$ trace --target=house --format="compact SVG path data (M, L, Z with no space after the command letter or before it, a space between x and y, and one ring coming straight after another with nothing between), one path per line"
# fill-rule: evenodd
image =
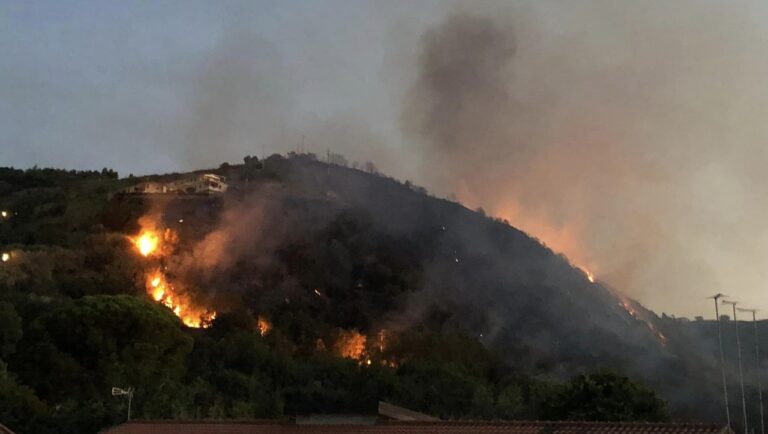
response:
M158 194L167 193L168 189L166 184L158 182L144 182L139 184L128 187L122 192L129 194Z
M192 194L205 195L225 193L228 188L225 177L219 175L207 173L187 177L171 182L158 182L150 181L131 186L122 191L126 194L151 195L160 194L175 194L179 195Z

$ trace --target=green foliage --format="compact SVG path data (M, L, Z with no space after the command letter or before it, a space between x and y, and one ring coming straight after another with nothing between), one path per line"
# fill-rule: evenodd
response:
M22 338L22 322L13 305L6 302L0 302L0 359L5 359L16 350L16 343Z
M282 198L278 226L262 228L267 233L289 232L272 247L267 261L259 249L247 249L226 276L217 276L215 286L226 303L210 329L186 329L170 310L146 299L142 272L145 265L134 253L124 233L109 232L110 229L130 232L149 205L139 198L111 199L109 195L138 180L117 181L117 173L0 169L0 207L14 211L10 219L0 221L0 243L13 252L13 259L0 266L0 420L19 433L93 433L124 420L126 400L110 396L111 387L135 387L133 414L137 418L276 418L308 413L374 413L379 399L449 419L573 418L595 420L660 420L665 416L663 405L648 389L604 371L574 379L566 384L535 379L514 370L439 309L418 325L389 335L385 350L368 348L373 363L341 358L332 352L335 338L354 329L375 340L380 327L429 279L424 269L426 262L436 260L438 249L457 254L455 245L440 245L441 225L403 233L381 223L376 214L361 207L339 206L328 199L327 167L298 195ZM321 165L311 155L298 155L291 160L276 155L263 160L247 157L242 165L222 166L218 171L241 183L231 190L234 198L246 197L254 183L288 182L304 174L292 171L291 161ZM211 229L206 224L215 224L221 202L208 199L190 211L183 227L199 238ZM256 317L264 315L274 324L264 337L258 328ZM367 172L377 172L374 165L366 164ZM345 169L333 166L335 177ZM467 281L482 288L487 282ZM185 200L180 207L195 207Z
M35 394L31 388L17 384L7 371L5 364L0 359L0 422L21 432L38 433L50 432L46 426L46 421L49 417L50 412L46 405Z
M644 386L610 370L599 370L593 373L585 375L579 375L563 386L560 391L553 396L548 404L547 417L551 419L559 419L595 421L665 421L669 419L665 403L656 397L653 391Z

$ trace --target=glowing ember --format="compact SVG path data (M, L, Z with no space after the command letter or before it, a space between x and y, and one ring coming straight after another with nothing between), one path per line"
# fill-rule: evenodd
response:
M586 271L587 279L588 279L590 283L595 283L595 278L593 274L589 271L588 270Z
M148 231L144 231L136 238L134 242L142 256L148 256L157 250L159 243L159 238L154 232Z
M3 262L8 262L10 259L10 254L8 253L2 253L1 257L0 258L2 261Z
M257 322L257 328L261 336L265 335L271 330L272 326L270 322L268 320L261 316L259 316Z
M8 218L9 216L9 212L5 210L1 210L3 211L0 211L0 216L3 218Z
M665 346L667 342L666 336L653 324L652 319L649 318L646 313L640 312L636 309L631 301L622 294L618 293L614 293L619 299L618 305L624 309L633 319L643 322L656 337L661 345Z

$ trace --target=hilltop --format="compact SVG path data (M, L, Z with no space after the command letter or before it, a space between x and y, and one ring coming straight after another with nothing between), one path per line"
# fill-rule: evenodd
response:
M712 322L683 322L658 316L623 294L591 279L562 256L505 222L428 194L424 189L374 172L319 162L311 155L273 156L263 161L248 157L244 163L203 171L225 177L230 188L223 194L206 196L122 194L126 187L145 181L170 182L190 174L120 178L113 172L0 169L0 207L9 213L0 226L0 243L10 259L0 267L0 320L9 331L0 336L0 378L12 385L13 399L39 432L67 432L50 426L70 426L73 432L92 432L117 420L124 403L108 395L114 384L137 387L136 411L143 417L276 417L314 411L365 411L382 397L417 410L452 418L599 418L657 420L667 416L651 391L604 370L591 377L572 377L606 367L643 382L668 401L673 419L720 420ZM598 411L578 407L571 393L587 381L617 382L614 390L629 390L620 406ZM133 244L138 235L149 228L163 235L163 256L141 257Z

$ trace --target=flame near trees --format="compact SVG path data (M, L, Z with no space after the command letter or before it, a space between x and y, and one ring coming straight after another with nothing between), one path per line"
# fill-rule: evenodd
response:
M271 330L272 326L270 322L265 318L261 316L259 316L257 320L257 328L261 336L265 336Z
M175 315L179 317L186 326L196 328L207 327L216 316L216 312L197 305L185 291L181 290L178 282L171 283L163 270L165 268L160 264L155 263L146 273L145 280L145 286L147 293L155 301L171 309ZM178 240L177 234L169 228L161 231L152 227L143 228L139 234L131 239L138 252L141 256L162 262L172 251Z
M387 360L383 357L387 344L388 334L386 330L381 330L376 334L375 339L371 339L355 330L343 330L337 338L333 346L333 350L336 355L342 357L356 360L359 364L368 366L372 365L374 360L378 360L380 364L392 367L398 366L394 360Z
M334 346L335 353L341 357L350 358L357 360L361 360L366 352L367 337L354 330L350 331L343 331L340 335Z

